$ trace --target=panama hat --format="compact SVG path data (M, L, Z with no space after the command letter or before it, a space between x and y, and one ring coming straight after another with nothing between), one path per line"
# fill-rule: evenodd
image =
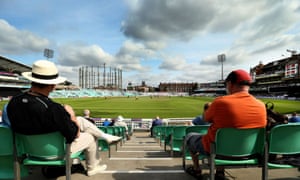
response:
M57 68L54 63L46 60L39 60L33 63L32 72L24 72L23 71L22 76L31 81L34 82L42 84L47 84L51 85L55 84L59 84L65 81L67 79L63 77L59 77L58 71Z
M120 114L117 118L117 121L123 121L124 119Z

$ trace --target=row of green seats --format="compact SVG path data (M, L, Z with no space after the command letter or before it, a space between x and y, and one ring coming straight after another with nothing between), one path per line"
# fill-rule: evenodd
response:
M165 152L167 150L167 146L171 146L170 147L171 156L174 156L174 152L178 152L182 153L182 147L184 139L187 133L191 132L206 133L209 126L210 125L203 125L199 126L156 126L153 128L153 132L154 136L160 143L160 144L164 144L164 148Z

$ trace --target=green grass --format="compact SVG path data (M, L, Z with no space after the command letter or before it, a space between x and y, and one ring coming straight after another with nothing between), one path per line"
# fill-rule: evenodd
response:
M213 98L203 97L152 97L154 98L146 97L139 97L137 100L133 97L128 98L126 97L111 97L106 99L101 97L102 98L73 98L53 99L57 102L63 104L70 104L74 109L77 115L82 115L83 109L91 109L91 117L107 117L111 118L120 115L124 116L126 118L153 118L158 115L162 118L170 118L191 117L195 117L203 112L202 108L204 104L213 100ZM300 101L284 100L278 100L262 99L263 103L264 102L270 101L274 103L275 107L275 111L282 113L289 114L295 111L296 112L300 113ZM0 104L2 106L8 101L1 101Z
M204 103L211 101L211 98L202 98L180 97L140 97L137 99L133 97L128 98L126 97L112 97L107 99L103 98L93 98L71 99L56 99L57 102L64 104L68 104L72 105L77 114L81 114L84 108L90 109L93 117L115 117L121 115L125 117L136 118L153 118L158 115L162 118L189 117L194 117L202 113L202 108Z

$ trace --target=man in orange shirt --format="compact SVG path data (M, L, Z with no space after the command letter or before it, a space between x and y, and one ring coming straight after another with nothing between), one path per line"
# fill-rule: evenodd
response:
M226 90L228 95L216 98L210 105L208 109L204 113L205 121L211 123L207 134L202 136L198 134L188 134L186 140L187 146L191 153L192 154L193 166L187 169L187 172L197 177L201 177L201 170L199 166L198 158L199 154L206 154L210 152L210 143L214 142L216 133L219 128L233 127L234 128L256 128L265 127L267 123L267 119L266 110L264 103L258 100L253 96L249 92L250 85L252 81L251 77L246 71L242 70L235 70L230 73L227 77L225 81ZM225 179L224 174L224 168L218 167L216 174L216 179Z

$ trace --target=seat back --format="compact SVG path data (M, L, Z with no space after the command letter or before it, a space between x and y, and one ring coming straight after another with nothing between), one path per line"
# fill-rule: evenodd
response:
M190 126L186 128L186 134L185 132L186 136L188 133L194 132L202 134L207 134L208 128L211 126L209 125L197 125L195 126Z
M166 141L166 138L172 134L173 132L173 128L176 126L165 126L164 131L165 132L162 132L165 139Z
M152 136L157 139L161 138L160 137L161 131L162 130L161 126L154 126L152 130Z
M300 123L288 123L290 124L286 124L278 125L272 128L269 135L269 153L272 154L280 154L284 155L295 154L299 154L300 152Z
M72 159L76 159L80 160L82 159L81 152L77 152L72 154L71 155L70 144L66 144L64 136L59 132L54 132L50 133L34 135L27 135L15 133L16 144L17 150L19 155L25 155L23 162L24 165L36 165L40 166L59 165L65 165L66 180L71 180L71 173Z
M106 133L113 135L115 135L115 127L113 126L107 126L106 129Z
M13 146L12 133L10 128L2 126L0 126L0 133L1 143L6 145L1 145L0 148L0 156L12 155L13 153Z
M105 126L96 126L105 133L107 132L107 127Z
M172 134L172 138L175 139L179 139L183 140L184 136L185 138L186 132L186 128L189 126L174 126Z
M25 135L17 133L16 132L16 137L18 149L19 153L25 154L29 157L33 159L40 160L59 160L64 159L65 155L65 140L63 136L62 136L60 132L55 132L51 133L35 135Z
M126 139L126 128L123 126L118 127L121 129L121 135L123 140L125 141Z
M168 126L164 126L163 130L162 128L161 137L161 141L165 142L164 143L164 149L166 152L166 147L171 145L170 143L172 132L173 134L173 130L174 126L170 126L172 125Z
M185 130L185 138L186 136L186 135L193 132L194 133L198 133L203 135L207 134L208 128L211 126L209 125L197 125L193 126L188 126ZM192 159L191 155L186 146L186 143L183 143L183 147L182 160L182 165L184 170L186 167L186 160L190 160ZM198 159L201 160L207 156L203 155L200 155L199 154Z
M218 155L233 157L240 157L249 156L257 154L263 154L265 141L265 129L263 128L240 129L235 128L222 128L217 131L215 141L215 154Z
M214 173L216 165L227 166L236 166L240 167L257 166L261 166L262 172L262 180L268 179L267 166L267 162L266 145L265 147L266 139L266 132L265 128L252 128L248 129L228 128L222 128L217 130L215 139L215 143L211 143L210 158L209 157L210 171L210 179L214 179Z
M171 143L170 141L171 149L171 156L174 156L174 151L179 152L183 151L182 150L183 141L185 136L186 128L189 126L174 126L173 131L171 135Z
M1 144L0 149L0 179L13 179L14 177L14 158L13 139L11 128L3 126L0 125L0 140ZM23 177L28 175L28 169L22 165L20 165L20 176Z
M114 126L114 131L116 136L122 136L122 133L121 135L122 131L121 126Z

